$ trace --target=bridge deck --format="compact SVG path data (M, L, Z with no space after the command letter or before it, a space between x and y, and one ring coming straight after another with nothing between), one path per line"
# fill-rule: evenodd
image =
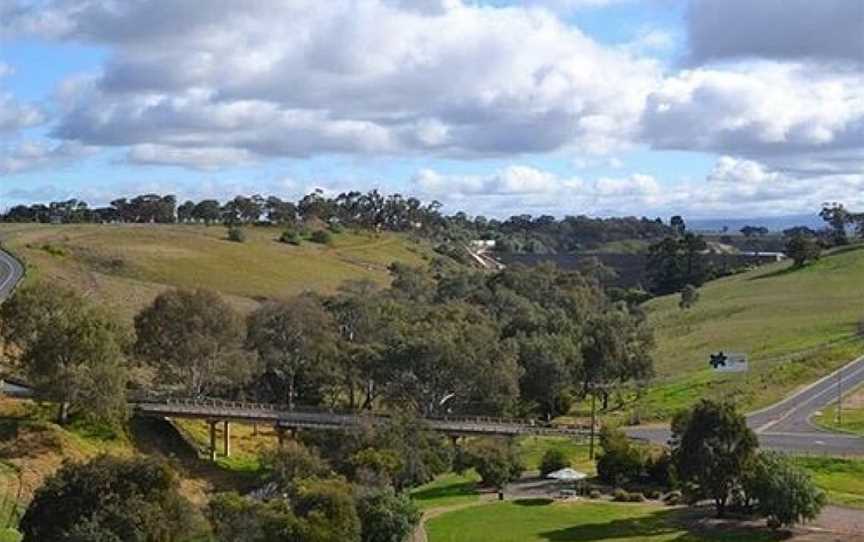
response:
M162 402L143 402L134 404L134 411L137 415L252 423L266 423L285 428L298 428L344 430L366 424L378 424L388 420L386 416L372 414L342 413L327 411L289 410L279 405L266 405L242 402L220 401L195 401L175 400ZM442 417L438 418L424 418L425 423L433 430L452 435L498 435L507 436L530 435L547 435L573 437L587 436L589 428L574 426L551 426L528 420L484 417Z

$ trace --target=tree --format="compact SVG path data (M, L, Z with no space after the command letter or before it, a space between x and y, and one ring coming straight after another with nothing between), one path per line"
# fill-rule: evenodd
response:
M548 474L571 466L569 457L560 448L551 448L545 452L542 458L540 466L540 475L545 478Z
M213 497L208 504L208 515L216 542L281 542L299 539L301 528L301 523L291 509L286 499L275 499L268 501L258 501L232 493L220 493Z
M809 261L819 260L821 253L821 248L817 240L812 237L801 235L797 235L787 240L785 251L788 256L793 259L793 268L801 268Z
M691 284L697 287L702 285L708 277L708 269L703 253L708 247L703 237L689 233L685 233L682 237L676 238L669 237L650 246L645 266L646 274L652 292L659 295L663 295L678 292L687 284Z
M285 302L271 302L263 305L250 315L248 320L246 345L256 351L268 370L279 377L287 386L287 405L293 409L297 394L298 377L309 376L314 369L321 370L327 354L335 343L334 322L319 300L311 295L301 295Z
M814 485L807 472L797 466L784 455L774 452L763 452L757 455L743 481L743 488L748 497L756 500L759 512L767 518L770 526L774 527L787 526L815 519L826 502L825 494Z
M310 479L301 482L297 485L291 499L295 514L303 520L300 539L306 542L360 542L362 528L350 486L344 481L337 479L324 480Z
M166 464L153 459L123 459L107 456L101 456L83 464L67 462L37 490L20 523L24 542L96 540L101 541L158 542L169 540L185 540L200 532L199 519L193 507L179 492L179 480Z
M679 304L679 308L684 309L688 309L692 307L698 300L700 295L698 290L695 286L688 284L681 291Z
M686 231L686 225L684 219L680 215L676 215L671 217L670 222L670 226L676 236L680 237L684 235Z
M673 457L680 478L695 495L713 498L719 518L725 515L727 504L733 493L740 485L748 464L753 459L759 443L754 432L747 426L745 417L737 412L732 404L727 402L719 403L703 399L690 410L680 412L673 418L672 427Z
M537 334L530 336L523 336L518 339L520 364L524 371L520 381L520 388L523 399L534 401L539 406L541 414L548 419L567 412L570 406L570 396L567 392L572 386L582 363L582 356L577 343L577 338L569 334Z
M39 397L59 403L58 422L64 425L67 421L70 409L75 409L94 419L115 422L124 418L126 411L125 397L126 371L123 353L124 334L114 321L92 306L77 293L59 286L37 283L20 289L0 307L2 334L7 343L16 346L18 359Z
M268 480L284 491L289 490L297 481L314 477L325 477L330 471L327 461L323 460L314 448L309 448L298 442L292 440L277 448L263 453L261 457L261 466Z
M465 451L469 465L475 468L480 477L483 484L501 491L510 483L518 479L524 469L517 449L512 441L495 438L485 438L471 443Z
M398 494L394 492L392 488L361 488L355 498L358 514L362 525L361 538L362 542L404 542L419 524L421 513L412 500L404 493Z
M836 246L845 245L849 243L846 227L850 223L851 215L843 205L835 202L836 203L825 203L819 215L832 229L832 241Z
M620 430L604 426L600 433L600 444L602 451L597 461L597 469L598 477L605 482L617 486L629 481L637 479L645 468L646 458L642 451L631 443L628 437Z
M653 375L653 360L651 353L654 346L653 334L638 314L631 313L626 306L619 305L593 317L587 324L582 344L582 353L583 363L580 377L584 393L600 394L603 401L603 408L608 409L609 385L636 379L646 379Z
M243 320L217 293L200 289L195 291L185 290L173 290L159 294L151 305L140 312L135 319L136 338L135 352L156 366L164 382L182 385L187 393L195 397L208 393L219 387L245 383L255 371L254 359L242 350Z

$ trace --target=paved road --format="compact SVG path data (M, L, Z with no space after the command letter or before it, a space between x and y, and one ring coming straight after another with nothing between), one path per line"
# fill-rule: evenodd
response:
M752 413L747 416L748 424L759 436L761 446L788 452L811 453L842 455L864 455L864 438L828 431L820 428L811 422L811 417L817 412L835 402L838 396L838 381L845 393L864 382L864 356L777 403L767 408ZM671 437L668 427L633 427L627 429L628 435L664 444Z
M0 250L0 302L9 296L14 288L23 276L24 271L22 265L14 258L3 250Z

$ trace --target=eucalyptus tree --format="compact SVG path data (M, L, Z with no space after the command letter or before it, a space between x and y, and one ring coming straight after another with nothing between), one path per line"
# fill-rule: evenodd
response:
M309 294L304 294L283 302L268 302L257 309L248 318L246 346L255 351L267 369L283 380L287 389L287 405L293 409L297 397L298 379L311 374L313 370L321 371L331 360L336 339L335 334L335 323L318 298Z

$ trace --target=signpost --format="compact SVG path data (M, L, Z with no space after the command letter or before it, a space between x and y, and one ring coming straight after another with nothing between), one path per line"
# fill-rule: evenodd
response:
M749 369L747 355L742 353L733 353L721 351L714 354L710 354L709 359L709 364L715 372L721 372L725 373L732 372L747 372Z

